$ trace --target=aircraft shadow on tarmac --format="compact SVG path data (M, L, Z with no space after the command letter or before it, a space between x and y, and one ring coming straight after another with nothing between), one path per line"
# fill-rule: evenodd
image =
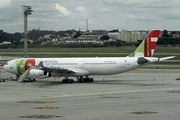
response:
M36 84L46 86L50 86L61 85L65 85L60 81L46 81L42 80L38 80L34 83Z
M104 84L109 85L107 84L112 85L126 85L141 86L158 86L163 84L157 83L151 83L154 81L150 80L111 80L97 81L91 82L77 83L76 81L73 83L61 83L63 82L56 80L58 81L48 81L38 80L34 83L36 84L46 86L52 86L67 85L80 84L84 85L82 84L86 85L84 84L93 84L91 85L96 84L102 84L102 85Z
M127 85L142 86L158 86L162 84L157 83L159 84L153 83L154 84L150 83L150 80L146 81L148 80L106 80L104 81L96 81L92 84L104 84L119 85ZM144 83L141 83L142 82Z

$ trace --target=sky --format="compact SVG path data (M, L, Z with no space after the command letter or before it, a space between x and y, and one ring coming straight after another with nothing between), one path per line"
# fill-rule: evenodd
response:
M119 29L120 32L122 29L133 30L145 30L158 29L163 30L165 29L169 31L172 30L180 30L180 0L0 0L0 30L11 33L19 32L23 32L24 28L24 19L22 6L25 5L32 6L33 14L28 16L28 30L36 29L47 30L61 31L62 30L72 30L72 29L86 31L86 21L88 18L88 30L110 30Z

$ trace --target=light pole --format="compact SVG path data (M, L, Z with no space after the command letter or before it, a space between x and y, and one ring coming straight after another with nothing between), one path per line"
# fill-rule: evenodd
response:
M86 21L86 30L88 33L88 18Z
M23 11L24 9L23 13L24 11L24 57L27 58L27 16L32 14L33 10L32 11L31 6L23 6Z

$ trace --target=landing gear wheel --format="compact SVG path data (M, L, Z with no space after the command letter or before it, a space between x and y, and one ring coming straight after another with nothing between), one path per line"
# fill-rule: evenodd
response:
M74 83L74 80L73 79L69 80L72 82L70 83Z
M62 83L65 83L66 82L64 78L62 81Z
M90 82L94 82L94 79L92 78L90 78Z
M94 82L94 79L92 78L83 78L83 82Z
M83 83L83 81L80 77L78 80L78 83Z
M74 83L74 80L72 79L64 79L63 78L62 83Z
M34 77L33 80L35 83L37 81Z

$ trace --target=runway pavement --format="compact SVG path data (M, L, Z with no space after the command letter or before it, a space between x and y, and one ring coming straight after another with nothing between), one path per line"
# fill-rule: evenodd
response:
M174 80L178 77L180 77L180 69L138 69L133 71L121 74L116 75L104 76L92 76L96 81L92 83L81 83L65 84L61 83L62 78L51 78L40 80L34 83L19 83L16 81L12 81L6 80L6 82L0 82L0 120L29 120L31 117L31 120L41 119L64 120L121 120L150 120L154 119L163 120L176 120L180 119L180 81ZM15 76L4 71L1 66L1 76L6 77Z

